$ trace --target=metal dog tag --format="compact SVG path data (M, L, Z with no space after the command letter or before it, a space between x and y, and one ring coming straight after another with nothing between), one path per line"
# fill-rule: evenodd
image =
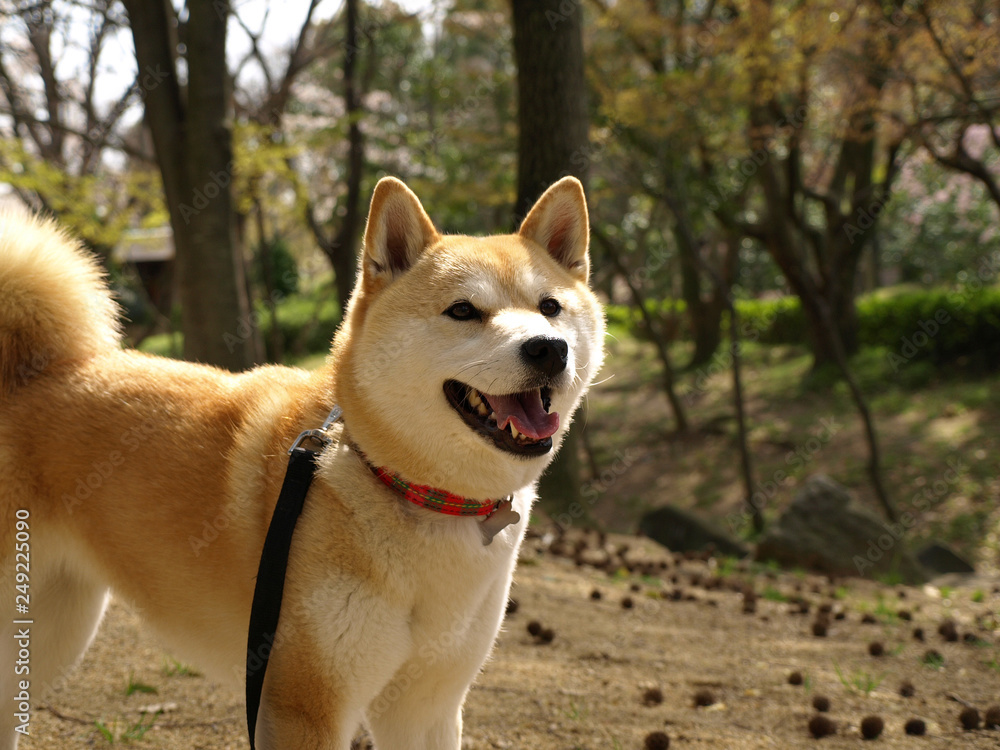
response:
M512 509L512 501L508 499L500 502L496 508L480 525L480 529L482 536L484 546L490 545L496 534L509 525L518 523L521 515Z

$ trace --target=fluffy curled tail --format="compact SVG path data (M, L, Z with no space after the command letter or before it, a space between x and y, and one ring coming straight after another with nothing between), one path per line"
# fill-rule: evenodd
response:
M104 280L102 268L94 258L51 220L42 219L21 211L0 212L0 398L59 363L84 359L119 346L120 336L117 307Z

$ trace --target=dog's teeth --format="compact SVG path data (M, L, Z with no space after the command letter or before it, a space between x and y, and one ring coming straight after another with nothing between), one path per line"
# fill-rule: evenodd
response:
M488 418L491 420L495 422L497 421L496 413L491 411Z
M516 439L519 437L519 433L513 423L510 423L509 428L510 426L510 431L514 438Z
M489 414L489 410L486 404L481 401L476 407L477 411L479 415L484 417Z
M482 400L480 397L478 392L474 390L470 390L468 398L470 404L474 407L478 407L482 404Z

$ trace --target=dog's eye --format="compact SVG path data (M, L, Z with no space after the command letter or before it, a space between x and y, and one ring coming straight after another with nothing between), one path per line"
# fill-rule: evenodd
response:
M460 301L455 303L445 311L445 314L454 319L460 321L477 320L481 319L480 311L467 301Z
M561 311L561 306L559 302L552 298L546 298L539 304L539 309L542 314L547 317L553 317L558 315Z

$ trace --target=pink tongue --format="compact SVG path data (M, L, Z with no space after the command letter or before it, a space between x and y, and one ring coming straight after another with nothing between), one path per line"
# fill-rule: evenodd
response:
M495 413L499 429L504 429L511 422L518 432L534 440L541 440L552 436L559 427L559 413L547 413L544 408L538 390L520 393L498 396L483 394Z

